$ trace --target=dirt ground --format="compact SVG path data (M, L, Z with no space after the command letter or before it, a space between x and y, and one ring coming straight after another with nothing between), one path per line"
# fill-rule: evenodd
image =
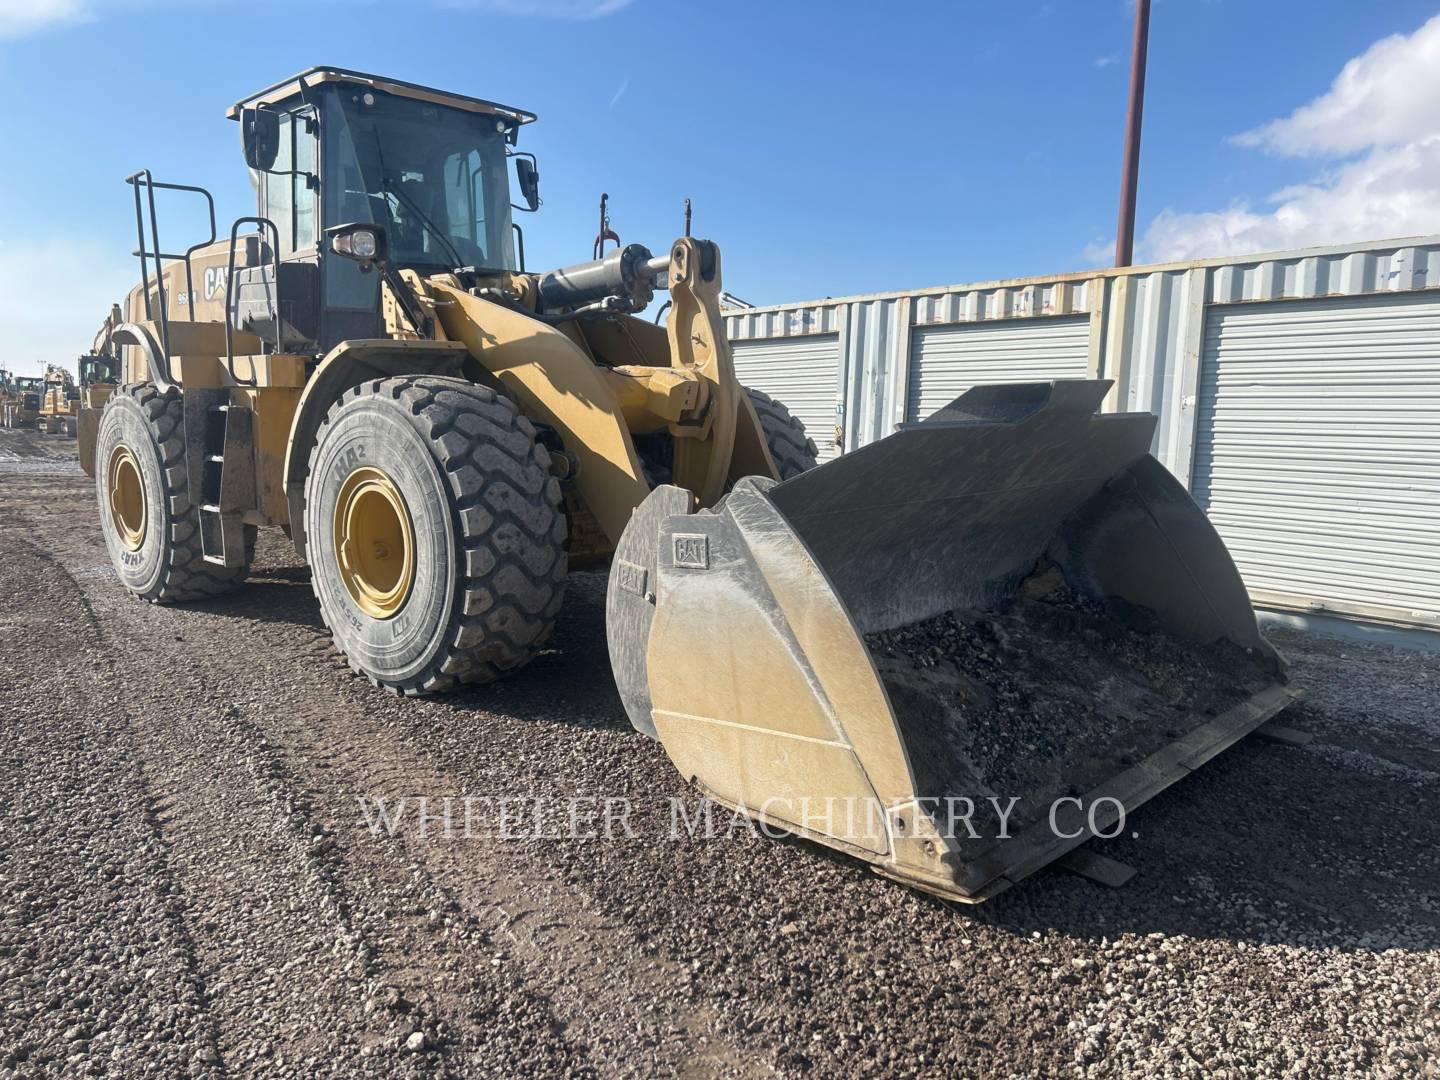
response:
M551 651L510 681L439 700L394 700L353 677L328 646L304 570L277 531L263 534L251 582L234 596L184 609L148 607L118 589L99 535L92 483L76 467L72 440L0 430L0 1016L0 1076L515 1076L1437 1075L1440 1035L1440 655L1275 633L1309 699L1284 719L1317 737L1304 749L1249 738L1130 816L1125 837L1093 846L1139 869L1118 891L1048 870L978 909L949 905L880 879L859 865L809 845L726 832L714 839L663 836L671 799L689 796L658 745L631 731L611 683L603 636L603 578L578 574ZM444 835L443 827L370 830L360 802L531 796L547 808L573 798L633 797L632 840Z

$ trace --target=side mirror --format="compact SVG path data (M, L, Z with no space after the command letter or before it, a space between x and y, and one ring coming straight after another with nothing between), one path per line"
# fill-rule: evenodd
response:
M362 270L367 271L375 264L384 263L388 255L388 243L385 228L371 223L350 223L332 227L324 231L329 240L329 250L335 254L360 262Z
M279 114L271 109L247 108L241 110L240 121L245 160L251 168L261 171L268 171L273 168L278 154L280 130Z
M533 212L537 210L540 204L539 189L539 177L538 170L534 162L530 157L516 156L514 159L519 189L529 211Z

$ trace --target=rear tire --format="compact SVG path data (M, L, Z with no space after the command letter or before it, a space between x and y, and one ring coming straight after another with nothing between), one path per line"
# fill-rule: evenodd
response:
M96 486L102 529L111 558L123 586L138 598L154 603L186 602L225 594L245 579L249 566L225 567L204 561L196 511L188 498L182 399L174 388L162 394L153 384L143 383L121 387L104 406L96 441ZM247 553L252 553L257 529L245 526Z
M760 420L768 448L779 472L779 479L783 481L815 467L818 463L818 449L814 441L807 436L804 424L793 415L784 404L760 390L746 387L746 392Z
M332 407L320 429L306 484L305 534L314 590L336 645L354 669L376 685L404 695L442 692L463 683L489 682L531 660L550 635L565 590L567 527L558 480L550 475L550 456L513 402L489 389L457 378L415 376L373 381L350 390Z

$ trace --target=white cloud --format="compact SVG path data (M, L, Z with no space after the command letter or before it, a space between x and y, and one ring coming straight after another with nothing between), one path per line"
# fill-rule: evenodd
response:
M1096 68L1103 68L1121 63L1122 57L1119 53L1097 57L1093 63Z
M88 5L81 0L0 0L0 39L21 37L56 26L88 21L91 15Z
M89 239L58 237L37 243L0 242L0 322L5 334L4 366L20 374L40 374L49 362L72 365L76 357L87 351L112 304L121 301L139 279L138 263Z
M1143 248L1146 261L1165 261L1427 234L1440 231L1440 137L1438 133L1402 146L1377 148L1360 160L1352 162L1313 182L1276 192L1258 212L1242 199L1219 211L1189 214L1166 209L1153 220L1145 234Z
M1235 137L1236 144L1264 148L1287 156L1349 154L1377 146L1402 144L1440 131L1440 14L1408 36L1396 34L1378 41L1358 57L1348 61L1328 91L1289 115Z
M607 108L612 111L626 93L630 84L630 80L626 76L621 82L609 102Z
M1145 261L1166 261L1351 242L1440 232L1440 15L1411 34L1386 37L1346 64L1328 91L1289 115L1232 138L1231 142L1285 156L1329 159L1331 164L1307 182L1278 191L1256 205L1241 197L1220 211L1188 212L1167 208L1150 223L1139 246Z
M1115 240L1097 237L1086 244L1081 251L1081 258L1085 267L1110 265L1113 261L1115 253Z

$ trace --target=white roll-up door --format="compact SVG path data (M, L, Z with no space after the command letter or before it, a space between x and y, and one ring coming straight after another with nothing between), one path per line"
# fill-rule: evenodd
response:
M1083 378L1087 377L1090 317L1056 317L1000 320L915 328L912 332L906 415L909 421L919 421L948 404L971 386L1010 382L1043 381L1058 378Z
M738 379L743 385L761 390L783 403L804 425L817 447L822 461L835 456L836 403L840 363L839 337L835 334L756 340L740 340L731 342Z
M1428 627L1440 626L1440 293L1426 292L1214 307L1206 317L1192 491L1228 545L1257 606L1342 613Z

